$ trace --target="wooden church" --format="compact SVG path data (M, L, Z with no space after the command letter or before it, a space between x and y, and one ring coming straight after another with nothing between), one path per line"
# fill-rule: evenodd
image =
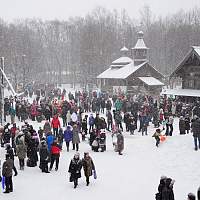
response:
M113 61L107 70L106 70L97 76L98 84L102 91L106 91L115 92L119 91L135 93L146 93L144 94L151 93L160 93L162 86L164 85L162 81L164 76L149 63L148 58L148 54L149 48L145 44L144 39L144 35L141 30L138 34L138 39L136 45L131 49L131 53L125 46L121 50L121 57ZM131 58L127 55L132 54Z

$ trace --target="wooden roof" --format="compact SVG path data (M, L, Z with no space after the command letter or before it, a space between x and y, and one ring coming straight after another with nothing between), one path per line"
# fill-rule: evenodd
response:
M174 71L170 76L170 78L176 76L177 74L183 67L191 56L196 55L196 56L200 61L200 46L192 46L191 50L189 51L183 59L178 65Z

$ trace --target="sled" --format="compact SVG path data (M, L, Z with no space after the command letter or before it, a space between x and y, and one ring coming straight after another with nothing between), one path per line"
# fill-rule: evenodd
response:
M166 136L165 135L161 135L163 136L160 136L160 141L163 142L166 140Z

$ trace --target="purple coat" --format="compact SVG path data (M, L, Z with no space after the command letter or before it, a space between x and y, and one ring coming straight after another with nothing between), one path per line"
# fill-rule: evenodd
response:
M66 142L68 142L72 141L72 138L73 134L70 126L67 126L67 128L64 132L64 138Z

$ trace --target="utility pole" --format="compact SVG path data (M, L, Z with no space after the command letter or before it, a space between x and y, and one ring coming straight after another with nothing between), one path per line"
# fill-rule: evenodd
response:
M1 80L0 91L0 107L1 109L0 108L1 116L0 121L1 125L4 125L4 77L2 72L1 76ZM4 57L1 57L0 60L0 66L4 72Z

